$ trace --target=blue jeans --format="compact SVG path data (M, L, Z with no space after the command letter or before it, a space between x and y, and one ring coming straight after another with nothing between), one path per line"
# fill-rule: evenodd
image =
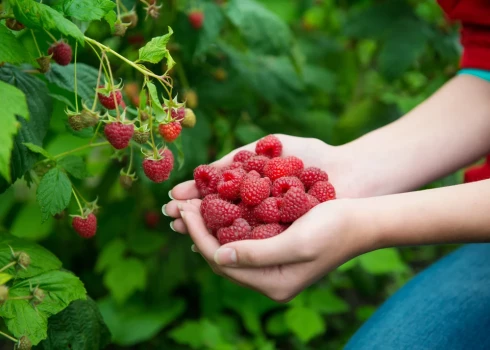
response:
M462 247L440 260L416 276L383 304L349 341L344 350L439 350L469 350L490 349L490 244L471 244Z

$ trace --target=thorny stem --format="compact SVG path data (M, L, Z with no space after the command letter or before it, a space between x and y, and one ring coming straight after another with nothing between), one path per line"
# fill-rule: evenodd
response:
M3 268L0 269L0 272L2 272L11 267L17 264L17 261L13 261L11 262L3 267Z
M105 52L102 52L102 57L106 60L107 66L107 67L109 71L111 86L112 88L114 85L114 81L112 71L108 57ZM115 90L112 90L112 95L116 109L117 116L116 120L119 121L120 121L120 114L119 107L117 101L116 94Z
M78 114L79 109L78 108L78 103L77 84L77 58L78 40L75 45L74 65L74 85L75 101L76 111Z
M30 30L35 44L37 50L39 55L41 56L39 57L43 56L38 45L36 38L32 29Z
M77 195L73 187L72 188L72 192L75 198L77 203L80 210L81 216L83 217L84 215L82 207Z
M2 335L7 338L11 340L12 341L17 343L19 340L1 331L0 330L0 335Z
M100 83L101 74L102 72L103 62L101 59L100 63L98 75L96 87L97 89ZM94 111L96 106L97 100L97 94L95 94L93 103L92 108L91 110Z

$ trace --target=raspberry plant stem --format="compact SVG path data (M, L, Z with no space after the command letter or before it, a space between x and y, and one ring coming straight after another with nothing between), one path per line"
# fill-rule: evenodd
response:
M59 41L48 31L46 29L45 31L51 39L55 42Z
M77 58L78 40L75 45L74 65L74 86L75 100L76 112L78 113L79 110L78 105L77 83Z
M77 195L73 187L72 188L72 192L74 196L79 207L80 212L82 217L84 217L84 215L82 207Z
M40 57L44 55L41 52L37 42L36 38L32 29L30 31L32 35L35 45L39 55L40 55Z
M13 297L9 297L8 300L29 300L33 298L32 294L27 296L23 296Z
M102 58L106 60L108 71L109 71L111 88L114 86L114 81L112 71L110 64L110 62L106 53L104 52L102 52ZM117 102L116 93L113 89L112 94L112 95L116 109L117 116L115 120L120 121L120 115L119 106Z
M104 69L104 74L107 81L109 79L109 75L105 66L104 61L99 54L93 45L88 42L87 42L97 56L102 65L103 71ZM98 88L98 84L97 87L95 88Z
M19 340L1 331L0 330L0 334L12 341L17 343Z
M189 85L188 80L186 76L185 72L180 64L176 63L175 66L177 68L177 72L184 88L185 89L189 89Z
M100 80L103 66L103 61L101 60L100 62L98 76L97 80L96 89L97 89L100 84ZM97 103L97 92L94 97L93 105L91 110L94 111ZM97 135L97 131L94 136L95 137L96 133ZM98 128L97 129L98 131Z
M0 272L2 272L11 267L17 264L17 261L13 261L11 262L0 269Z
M70 154L87 149L88 148L103 146L109 145L109 142L107 141L103 141L105 142L102 142L90 144L85 145L72 150L61 153L52 157L54 158L52 159L56 160L64 157Z

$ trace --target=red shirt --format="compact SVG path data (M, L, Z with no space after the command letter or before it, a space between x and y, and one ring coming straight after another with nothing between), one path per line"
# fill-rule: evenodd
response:
M446 13L450 20L461 22L462 26L461 33L461 42L464 49L461 64L461 68L472 68L490 70L490 0L436 0Z

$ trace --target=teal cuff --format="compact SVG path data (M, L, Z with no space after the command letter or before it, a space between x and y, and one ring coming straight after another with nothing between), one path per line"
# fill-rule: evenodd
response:
M487 81L490 82L490 71L486 70L474 69L462 69L458 72L458 76L460 74L467 74L472 75Z

